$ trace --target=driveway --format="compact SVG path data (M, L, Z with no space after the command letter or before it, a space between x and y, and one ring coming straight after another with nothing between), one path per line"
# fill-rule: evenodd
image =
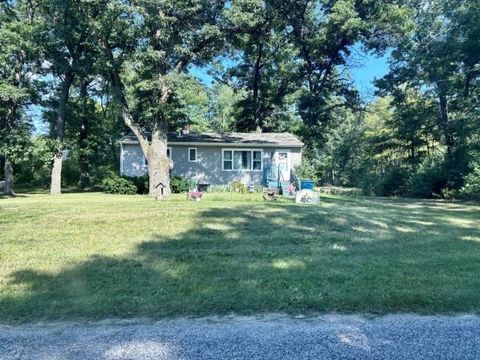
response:
M198 319L187 319L165 320L155 322L146 320L124 321L110 321L91 323L55 323L15 326L0 326L0 359L356 359L480 359L480 317L469 315L451 317L443 316L393 315L375 318L355 316L328 315L317 317L295 318L284 315L265 315L257 317L213 317Z

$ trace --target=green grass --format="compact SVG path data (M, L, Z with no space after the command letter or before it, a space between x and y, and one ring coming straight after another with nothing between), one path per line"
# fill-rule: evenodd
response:
M196 315L234 313L282 312L299 313L322 312L366 312L373 313L406 312L432 313L441 312L480 312L480 206L440 202L352 197L323 197L320 206L300 206L283 199L277 203L265 203L256 195L207 194L202 202L187 202L182 194L162 203L143 196L120 196L89 193L51 197L47 195L29 195L12 199L0 199L0 322L8 322L66 319L91 319Z

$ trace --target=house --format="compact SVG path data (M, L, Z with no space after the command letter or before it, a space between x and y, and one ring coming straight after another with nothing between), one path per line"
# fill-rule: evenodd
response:
M292 170L301 163L303 143L294 135L289 133L197 133L184 132L169 134L167 155L173 162L172 174L194 179L199 183L217 185L227 184L237 180L249 185L264 185L270 179L286 182L290 181ZM120 140L121 147L120 166L121 175L126 176L138 177L147 175L148 165L136 137L132 134L124 137Z

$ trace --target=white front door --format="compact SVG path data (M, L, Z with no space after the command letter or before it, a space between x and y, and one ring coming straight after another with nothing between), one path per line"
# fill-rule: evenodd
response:
M275 151L274 160L274 165L278 166L279 176L279 180L282 182L286 182L290 181L290 161L289 156L290 150L278 149Z

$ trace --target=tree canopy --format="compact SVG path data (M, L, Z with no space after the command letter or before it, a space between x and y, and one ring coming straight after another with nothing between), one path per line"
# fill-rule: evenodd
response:
M303 174L313 177L321 183L362 188L365 192L382 195L441 196L470 196L478 181L480 145L479 81L480 73L480 9L474 0L333 0L93 0L89 1L19 0L2 2L0 12L0 156L9 194L13 194L13 174L27 186L44 186L50 183L51 194L59 194L63 185L79 186L84 189L96 186L102 179L118 172L118 138L129 130L136 136L148 161L149 194L158 198L169 196L169 162L167 156L167 134L188 125L195 131L287 131L297 134L305 144ZM376 82L376 97L366 98L351 77L354 54L359 51L380 56L389 55L389 72ZM42 134L33 128L32 113L37 114L50 131Z

